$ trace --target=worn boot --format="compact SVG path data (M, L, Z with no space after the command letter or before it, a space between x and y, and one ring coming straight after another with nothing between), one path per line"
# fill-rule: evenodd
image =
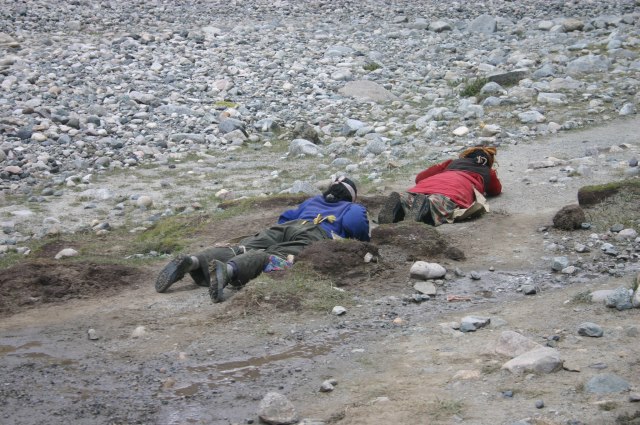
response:
M378 215L378 224L383 224L396 223L404 219L404 210L402 206L401 195L397 192L391 192L387 198L385 202Z
M211 277L211 283L209 287L209 294L211 299L214 303L218 303L224 301L223 295L224 289L227 285L229 283L230 279L226 264L218 260L215 260L215 273Z
M189 272L193 265L193 262L190 256L186 255L179 255L170 261L163 269L160 273L155 283L155 288L158 293L163 293L174 283L182 279L187 272Z
M425 220L430 213L430 202L428 196L423 194L419 194L414 197L410 212L413 219L418 222L425 222Z

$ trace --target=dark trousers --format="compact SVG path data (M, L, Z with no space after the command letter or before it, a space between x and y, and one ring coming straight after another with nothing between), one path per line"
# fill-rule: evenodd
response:
M288 255L296 255L313 242L329 238L326 232L318 225L298 220L270 227L252 236L243 239L238 246L226 247L213 247L196 254L196 256L202 264L206 263L212 266L215 259L227 263L233 263L237 272L233 283L242 285L261 274L264 268L269 261L269 256L274 255L286 259Z

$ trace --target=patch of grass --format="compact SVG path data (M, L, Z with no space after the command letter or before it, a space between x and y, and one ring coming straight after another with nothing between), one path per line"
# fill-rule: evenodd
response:
M371 72L381 68L381 65L378 64L374 62L370 62L363 65L363 69L366 71Z
M463 412L464 405L462 401L456 400L443 400L437 397L436 400L430 403L428 407L427 413L434 419L438 420L442 420L450 417L454 415L459 415Z
M147 253L151 251L155 251L161 253L172 253L181 251L188 243L190 237L198 232L201 227L212 219L207 215L196 215L192 216L176 216L168 217L157 222L155 226L137 235L136 239L132 243L132 247L136 253Z
M233 108L237 108L239 105L238 103L227 100L224 100L220 101L216 101L213 106L214 108L219 109Z
M573 295L571 299L571 303L582 304L591 303L592 301L591 291L586 290L588 291L582 291Z
M482 374L487 375L494 373L500 370L502 365L498 362L490 362L492 363L487 363L482 365L481 372Z
M598 405L599 409L605 411L610 411L614 410L618 407L618 403L614 401L606 401L599 404Z
M478 96L482 87L489 81L485 78L477 78L473 79L466 79L462 84L463 86L460 92L460 96L465 97L469 97Z
M585 209L585 214L587 219L598 231L605 232L614 224L622 224L626 227L631 228L636 228L640 219L640 186L635 190L622 190L615 194L607 198L598 204L589 207Z
M6 269L20 262L25 260L25 256L15 251L8 251L8 252L0 256L0 270Z
M267 310L288 311L310 311L330 313L333 307L337 305L348 306L354 304L350 296L345 292L336 289L333 282L313 271L302 264L298 264L286 272L274 274L265 273L255 280L251 282L237 295L233 299L233 304L243 307L244 314Z

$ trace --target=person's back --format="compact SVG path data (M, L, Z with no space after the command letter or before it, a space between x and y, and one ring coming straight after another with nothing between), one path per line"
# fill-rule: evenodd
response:
M319 195L308 199L301 204L296 209L285 211L279 218L278 223L280 224L294 220L306 220L318 223L331 237L336 236L344 238L352 238L365 241L369 241L369 229L366 209L362 205L344 200L330 202L323 196Z

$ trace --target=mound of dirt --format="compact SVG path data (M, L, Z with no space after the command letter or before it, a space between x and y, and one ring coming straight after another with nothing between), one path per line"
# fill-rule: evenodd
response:
M465 255L460 249L450 246L448 242L434 227L412 222L402 222L400 223L380 226L372 230L372 240L378 245L388 245L396 247L402 250L406 253L406 261L413 261L443 256L456 260L464 259Z
M301 252L296 259L296 262L309 264L315 271L323 275L338 277L342 277L341 282L347 282L351 279L369 275L371 271L370 268L371 263L364 262L365 257L369 252L375 259L380 255L377 247L370 243L347 239L338 241L332 240L324 240L316 242L312 244Z
M38 261L19 264L3 271L0 275L0 316L7 316L23 310L43 304L61 302L71 299L93 297L97 295L111 295L135 282L148 277L141 269L119 265L108 264L66 263L38 260Z

